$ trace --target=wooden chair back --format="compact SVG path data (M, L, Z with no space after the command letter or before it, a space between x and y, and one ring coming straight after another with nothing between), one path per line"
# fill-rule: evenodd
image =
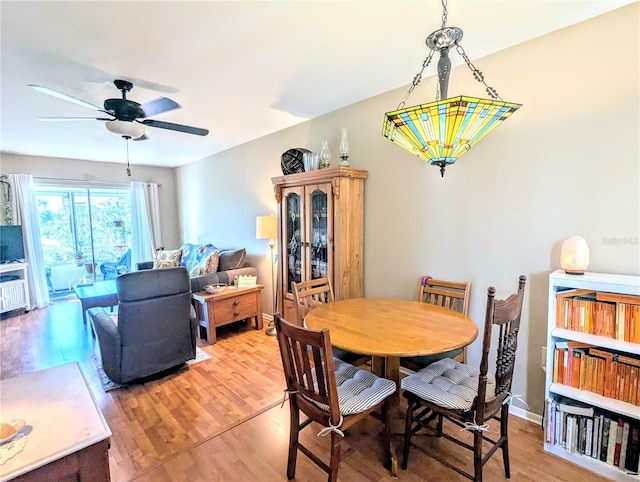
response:
M420 301L453 310L468 316L471 285L470 281L464 282L459 282L437 279L427 276L423 276L421 280L419 296ZM461 354L455 358L463 363L467 363L467 348L464 347Z
M488 288L488 292L483 339L483 347L477 396L475 409L477 418L477 424L481 424L500 410L511 389L517 348L517 337L519 332L526 280L526 276L519 276L518 291L504 300L495 300L495 287ZM492 336L494 330L498 331L495 379L496 384L495 397L487 397L486 389Z
M304 318L309 311L317 306L334 301L334 293L329 278L323 277L301 282L292 282L292 288L296 313L297 322L299 326L303 326Z
M440 306L468 315L471 282L456 282L431 278L425 275L422 279L420 289L420 301Z
M340 414L337 393L334 365L328 328L318 332L309 330L302 327L293 325L276 316L275 321L277 334L286 382L291 402L299 409L306 413L313 419L321 423L329 421L335 426L340 422ZM323 413L311 400L328 407L328 411Z

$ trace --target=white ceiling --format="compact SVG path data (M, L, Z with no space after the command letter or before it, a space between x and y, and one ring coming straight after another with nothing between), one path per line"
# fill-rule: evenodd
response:
M38 2L1 0L1 74L0 147L2 152L125 163L125 141L108 132L101 121L43 122L38 117L101 115L87 108L34 91L26 84L40 84L100 106L105 99L121 96L111 82L118 77L135 83L128 98L143 103L164 95L178 102L183 108L152 117L160 120L210 129L206 138L147 126L148 141L130 143L131 164L174 167L182 165L410 83L429 51L424 42L427 35L440 27L442 10L439 0L408 1L168 1ZM507 1L450 0L447 25L464 29L463 47L473 60L638 0L565 0ZM461 62L458 54L451 54L454 64ZM435 61L425 74L433 75ZM559 55L571 56L559 46Z

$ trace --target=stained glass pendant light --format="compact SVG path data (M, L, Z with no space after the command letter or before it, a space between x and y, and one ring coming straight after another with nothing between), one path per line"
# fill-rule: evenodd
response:
M405 97L396 110L385 114L383 135L404 149L433 165L440 167L441 176L444 176L445 168L453 163L520 107L521 104L505 102L498 96L496 90L486 84L483 74L473 65L459 42L464 34L460 28L446 26L447 16L447 0L442 0L443 11L441 28L430 34L425 41L431 50L424 62L420 71L415 77ZM452 46L461 55L477 80L483 84L490 99L467 96L447 97L449 76L451 69L451 62L448 54ZM436 97L437 101L406 108L405 104L409 96L421 80L424 70L430 63L435 52L440 54L437 68L439 93Z

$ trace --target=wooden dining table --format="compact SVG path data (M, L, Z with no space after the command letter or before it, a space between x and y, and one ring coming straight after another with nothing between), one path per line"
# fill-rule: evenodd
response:
M374 372L396 382L398 389L390 401L391 418L398 419L400 402L400 357L433 355L461 348L473 342L478 337L478 329L475 323L467 316L449 309L423 302L397 299L375 298L351 298L321 305L311 310L304 319L307 328L314 330L329 329L332 346L351 352L364 355L371 355Z

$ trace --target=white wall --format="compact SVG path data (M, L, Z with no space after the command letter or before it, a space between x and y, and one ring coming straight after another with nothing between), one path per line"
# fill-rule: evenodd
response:
M177 169L177 193L180 200L180 229L186 242L211 242L219 246L245 246L251 261L260 268L260 281L269 287L268 242L255 240L255 216L276 212L270 177L280 175L280 155L291 147L306 147L319 152L321 139L328 139L336 160L341 126L348 127L352 166L370 171L365 186L365 296L416 298L419 277L424 274L473 282L470 315L480 326L483 322L487 286L494 285L500 298L516 290L518 274L526 274L528 283L513 393L522 394L534 413L543 413L544 375L540 367L540 348L545 344L548 274L559 267L559 248L562 240L577 233L585 237L591 247L591 271L640 274L640 220L638 3L537 39L474 62L505 100L525 104L522 108L449 169L442 180L437 168L430 167L381 136L384 112L395 109L407 89L390 92ZM449 94L485 95L483 90L465 66L453 70ZM408 105L434 100L434 79L426 79L410 97ZM469 350L470 363L478 363L481 343L478 339ZM265 290L265 312L270 313L269 290ZM464 47L472 52L471 41Z
M175 176L174 169L144 166L132 166L132 177L127 176L125 165L116 163L94 162L79 160L43 157L18 155L7 153L0 153L0 173L5 174L28 174L34 177L96 181L103 181L129 183L134 181L162 183L159 193L162 222L162 242L167 247L180 246L180 234L177 228L178 210L176 199Z

